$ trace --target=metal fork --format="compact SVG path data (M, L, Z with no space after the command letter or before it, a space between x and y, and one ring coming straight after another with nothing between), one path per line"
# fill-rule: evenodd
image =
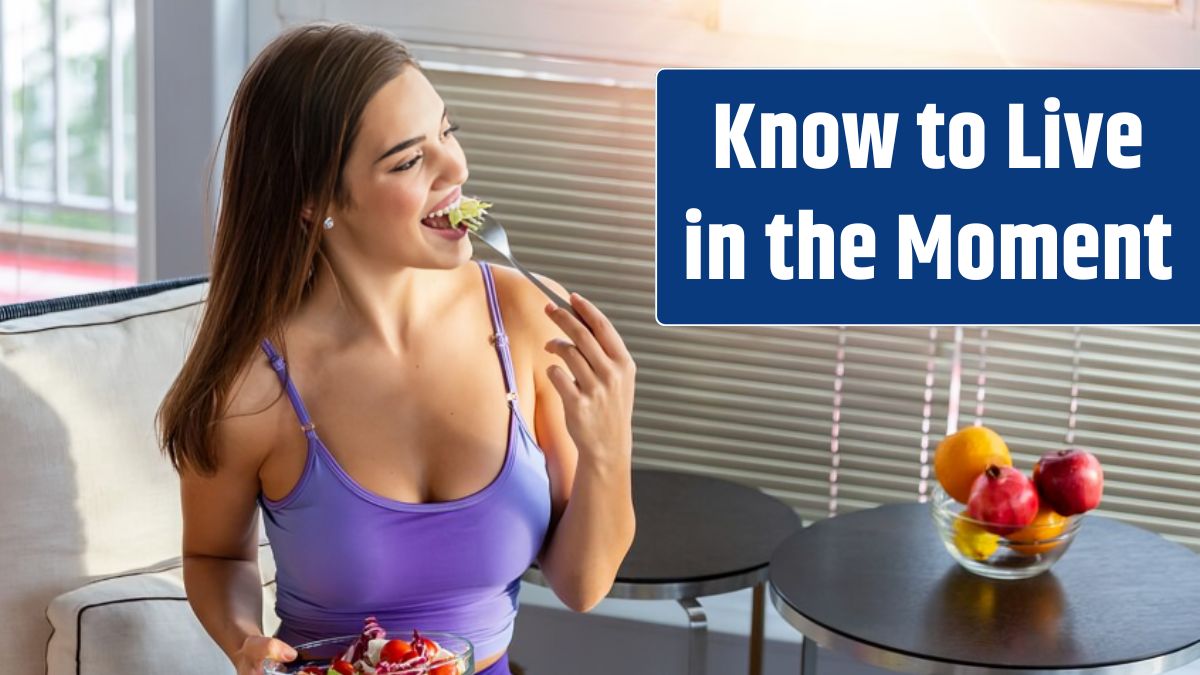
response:
M475 227L467 227L469 233L505 258L509 262L558 306L569 311L583 321L568 300L563 298L547 286L537 277L520 264L512 254L506 233L500 223L488 213L484 213L477 217L468 218L464 220Z

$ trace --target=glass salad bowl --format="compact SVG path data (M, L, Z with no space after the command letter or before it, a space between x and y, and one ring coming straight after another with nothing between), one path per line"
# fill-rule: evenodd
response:
M264 675L328 675L346 675L331 668L331 663L359 639L360 635L347 635L293 646L300 655L290 663L280 663L269 660L264 663ZM437 658L419 666L396 671L396 675L475 675L474 649L470 641L463 637L447 633L431 632L420 632L421 636L437 643L449 655ZM409 641L414 631L388 631L389 638L398 638Z

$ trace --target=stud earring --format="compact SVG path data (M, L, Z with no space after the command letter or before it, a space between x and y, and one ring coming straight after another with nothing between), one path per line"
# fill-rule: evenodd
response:
M332 217L328 217L324 220L323 225L324 229L328 230L334 227L334 221Z

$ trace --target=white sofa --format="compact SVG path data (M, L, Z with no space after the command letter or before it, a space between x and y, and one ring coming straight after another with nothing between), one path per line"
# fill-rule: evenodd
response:
M177 476L157 447L153 418L193 339L208 285L200 277L51 302L0 307L0 565L0 649L9 668L24 673L100 675L161 672L176 675L232 673L234 669L204 633L185 599L178 560L181 530ZM274 567L268 546L260 546L266 630L274 631Z

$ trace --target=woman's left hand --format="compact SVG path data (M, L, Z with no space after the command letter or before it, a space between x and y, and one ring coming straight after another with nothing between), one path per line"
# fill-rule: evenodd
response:
M570 372L557 365L548 367L547 375L563 401L567 430L580 452L580 460L629 461L632 449L632 417L636 366L623 341L607 317L589 301L573 292L569 301L579 316L549 303L544 310L570 340L555 338L546 344L545 349L563 359Z

